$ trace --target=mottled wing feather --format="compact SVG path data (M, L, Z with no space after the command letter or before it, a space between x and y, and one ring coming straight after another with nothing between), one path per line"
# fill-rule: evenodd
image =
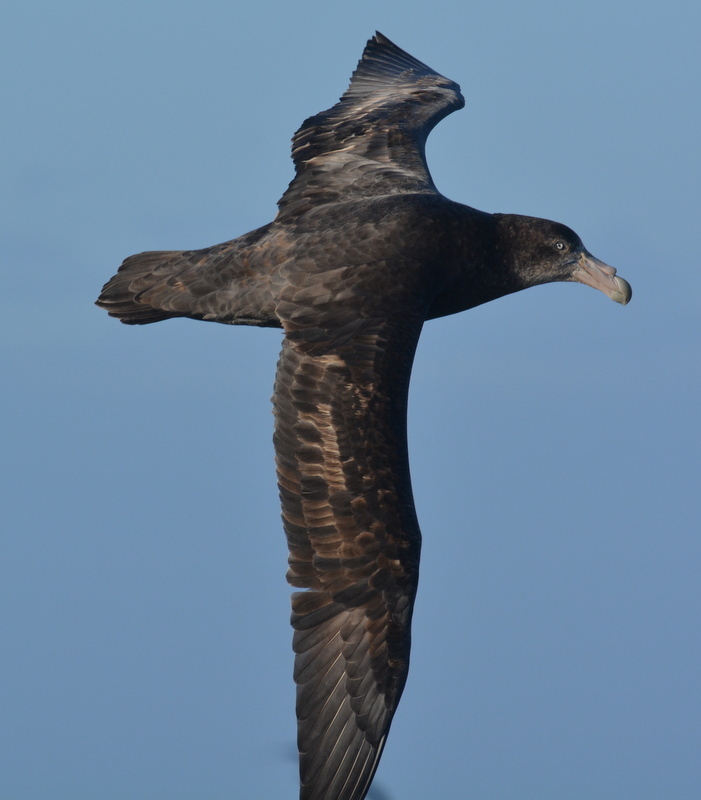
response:
M406 445L406 399L410 369L421 322L384 323L365 321L355 336L318 354L318 344L287 337L284 341L273 398L276 420L275 443L284 525L290 549L288 581L303 590L292 597L302 800L361 800L367 792L406 679L409 660L411 614L418 576L420 537L411 494Z
M279 202L280 219L293 218L315 205L352 199L401 193L436 192L425 160L425 144L428 134L442 118L465 105L457 83L442 76L395 45L378 32L368 43L348 89L334 107L307 119L294 136L292 152L297 174Z

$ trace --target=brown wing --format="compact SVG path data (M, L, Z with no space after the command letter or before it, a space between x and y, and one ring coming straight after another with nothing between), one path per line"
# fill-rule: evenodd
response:
M284 340L273 399L276 419L275 444L283 520L290 550L288 580L293 585L307 590L292 595L298 727L302 800L362 800L366 795L407 677L410 643L410 623L418 576L420 534L412 501L406 442L406 402L410 370L421 323L416 321L393 324L365 320L351 339L320 353L319 346L291 333Z
M399 193L436 192L425 159L425 142L432 129L442 118L465 105L458 84L442 76L395 45L378 32L367 44L347 90L335 106L306 120L294 136L292 154L297 174L279 202L281 220L296 216L314 205L356 198L364 198Z

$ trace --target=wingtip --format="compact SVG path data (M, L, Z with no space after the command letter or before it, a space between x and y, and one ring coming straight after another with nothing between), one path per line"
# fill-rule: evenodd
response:
M362 95L376 92L380 83L385 90L388 83L396 84L406 82L410 83L420 77L431 77L443 82L459 95L460 91L459 86L404 50L379 31L376 31L374 36L368 40L359 62L351 77L350 85L340 100L356 95Z
M407 58L416 65L429 69L426 65L416 59L379 31L375 30L375 34L367 43L362 58L365 58L374 52L390 52L402 57Z

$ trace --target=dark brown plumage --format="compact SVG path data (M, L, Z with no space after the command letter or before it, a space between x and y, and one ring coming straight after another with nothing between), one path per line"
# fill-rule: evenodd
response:
M509 293L549 281L577 281L594 286L625 305L631 289L611 268L589 255L576 233L558 223L515 215L491 215L451 201L438 194L425 162L424 145L432 126L465 103L458 87L377 34L368 44L346 92L334 107L306 120L292 141L296 175L280 201L275 221L232 241L201 250L145 253L127 258L96 303L126 324L144 324L174 317L283 328L284 336L274 392L275 444L283 521L290 551L288 581L300 590L292 598L302 800L362 800L367 792L408 675L412 607L418 580L420 534L411 493L406 438L406 405L412 359L424 321L470 308Z

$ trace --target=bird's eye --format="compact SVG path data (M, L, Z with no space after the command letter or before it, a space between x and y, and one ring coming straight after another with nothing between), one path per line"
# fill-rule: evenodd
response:
M565 250L566 246L564 242L560 241L558 241L555 246L557 250L561 251Z

